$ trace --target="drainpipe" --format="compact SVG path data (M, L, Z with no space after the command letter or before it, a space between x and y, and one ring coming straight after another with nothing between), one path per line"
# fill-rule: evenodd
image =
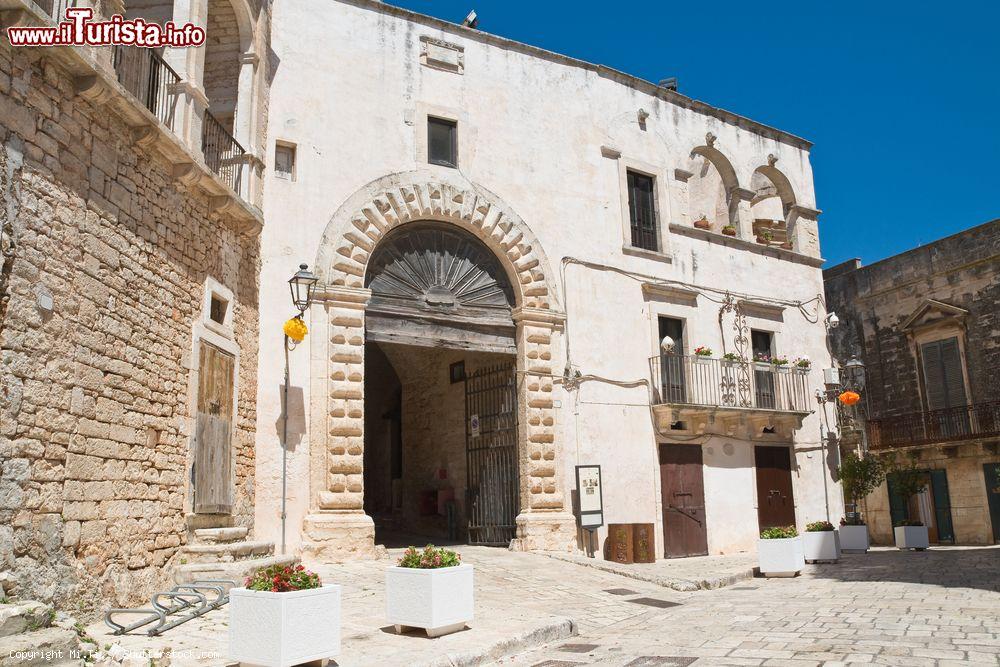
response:
M289 340L286 334L284 340L285 362L282 413L282 436L281 440L282 456L282 489L281 512L281 554L286 555L286 513L287 491L287 442L288 420L288 395L290 378L289 369Z

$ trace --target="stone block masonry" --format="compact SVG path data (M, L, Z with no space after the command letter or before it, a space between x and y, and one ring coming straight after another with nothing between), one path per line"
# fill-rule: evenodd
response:
M233 522L249 527L253 510L259 239L238 234L226 219L210 212L208 197L171 179L171 164L152 149L133 145L125 121L75 95L72 79L41 50L0 48L0 219L4 235L0 309L0 567L13 575L18 594L76 608L136 604L163 582L165 568L188 539L185 515L190 509L192 358L195 324L204 320L205 282L210 277L232 292L232 330L239 357L232 449L235 460Z

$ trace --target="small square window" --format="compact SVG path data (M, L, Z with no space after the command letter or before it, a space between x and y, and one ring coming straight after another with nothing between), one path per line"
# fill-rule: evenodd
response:
M449 369L450 382L453 384L464 381L466 378L464 360L450 364Z
M295 181L295 146L290 144L276 143L275 148L274 172L277 177L287 180Z
M213 294L210 303L210 311L209 315L211 320L219 324L225 324L226 313L228 308L228 302L218 296Z
M450 167L457 167L457 122L433 117L428 117L428 163Z

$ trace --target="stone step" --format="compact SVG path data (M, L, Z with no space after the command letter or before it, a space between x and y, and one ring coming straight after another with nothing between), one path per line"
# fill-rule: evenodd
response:
M177 566L174 570L173 577L175 583L180 584L192 583L197 580L213 579L218 580L233 580L237 586L243 586L245 578L255 571L274 565L295 565L299 563L298 557L291 555L276 555L263 558L258 558L228 562L200 563L191 563Z
M55 627L46 627L41 629L21 633L0 638L0 667L24 667L64 665L80 665L81 661L78 656L74 661L70 656L81 647L76 631Z
M49 605L33 600L25 600L0 605L0 637L5 637L50 626L55 616L53 608Z
M215 544L235 542L243 540L247 537L248 531L247 527L237 526L232 527L208 528L194 529L195 544Z
M271 556L274 552L274 543L269 541L241 541L216 544L196 544L184 546L180 550L180 558L188 564L228 562Z

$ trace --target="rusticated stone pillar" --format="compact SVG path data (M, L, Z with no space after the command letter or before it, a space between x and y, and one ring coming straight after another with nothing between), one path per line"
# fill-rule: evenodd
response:
M574 517L567 511L560 467L562 463L556 437L553 391L552 339L554 331L562 327L566 315L547 309L520 307L513 312L517 328L519 413L521 453L521 512L516 519L518 534L511 547L518 550L572 550L576 542L576 526Z
M311 510L303 522L303 555L325 561L337 561L353 558L374 556L374 522L363 510L364 396L364 317L371 290L349 287L329 287L317 291L317 303L313 309L323 309L324 317L316 317L320 322L314 337L325 337L313 348L312 365L314 380L313 409L319 413L314 423L317 436L311 443Z

